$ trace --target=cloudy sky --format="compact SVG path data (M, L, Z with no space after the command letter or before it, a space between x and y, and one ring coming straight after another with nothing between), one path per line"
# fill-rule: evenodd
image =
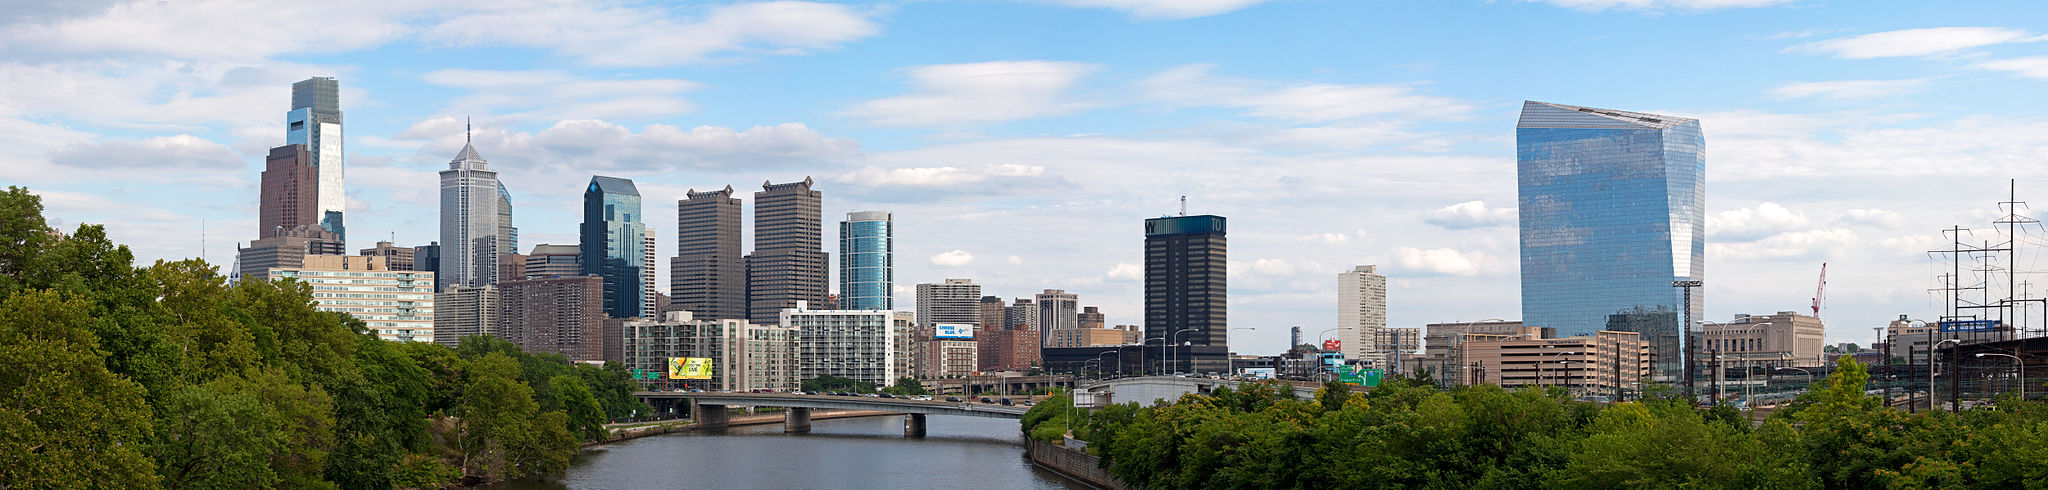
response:
M476 144L513 193L523 245L575 242L579 193L592 173L633 178L644 193L664 257L674 253L673 203L687 190L818 179L830 235L849 210L893 210L898 224L898 307L911 308L911 284L964 276L1007 298L1066 288L1119 323L1141 322L1141 220L1173 212L1186 194L1190 212L1231 218L1231 318L1235 351L1263 354L1283 349L1289 325L1316 333L1334 324L1336 273L1376 263L1389 275L1393 325L1519 317L1513 124L1523 99L1697 117L1709 143L1707 319L1808 308L1822 261L1829 263L1829 340L1868 342L1872 327L1901 314L1933 319L1941 300L1925 292L1948 265L1928 255L1952 224L1979 229L1966 240L1985 241L2011 177L2022 197L2048 207L2048 5L2037 1L1973 2L1778 0L1319 1L1315 0L1031 0L827 2L613 2L570 0L279 2L178 0L37 2L1 0L0 13L0 184L31 187L63 226L101 222L146 260L200 256L230 264L235 244L255 239L257 184L266 148L282 144L291 82L313 76L337 76L343 85L351 250L384 238L417 245L437 238L437 174L462 145L464 118L474 118ZM2044 243L2038 226L2021 234L2025 247ZM2021 269L2043 270L2037 255L2020 256Z

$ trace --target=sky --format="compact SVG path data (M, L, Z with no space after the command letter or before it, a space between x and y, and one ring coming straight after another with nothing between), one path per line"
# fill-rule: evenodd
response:
M1963 240L1988 242L2009 187L2047 207L2048 3L2035 1L1605 0L1472 1L1144 0L629 2L566 0L281 2L168 0L0 3L0 184L30 187L60 227L102 223L143 261L200 257L224 267L256 233L257 186L267 148L283 144L291 82L321 75L341 80L350 251L388 240L414 246L438 239L438 176L470 135L512 193L522 246L575 243L582 187L595 174L635 180L664 258L675 254L674 202L687 191L734 187L748 202L761 183L815 179L824 197L827 247L837 261L836 226L848 211L890 210L896 219L896 307L912 310L916 283L968 277L1006 299L1061 288L1102 309L1111 324L1142 324L1142 220L1180 211L1230 218L1229 319L1235 352L1268 354L1284 350L1291 325L1312 336L1335 325L1337 273L1370 263L1389 276L1389 325L1519 318L1514 125L1524 99L1700 118L1707 144L1708 244L1704 319L1809 309L1825 261L1829 342L1870 342L1873 328L1901 315L1931 320L1942 313L1937 280L1949 226L1976 229ZM2017 279L2037 298L2045 290L2042 228L2021 228Z

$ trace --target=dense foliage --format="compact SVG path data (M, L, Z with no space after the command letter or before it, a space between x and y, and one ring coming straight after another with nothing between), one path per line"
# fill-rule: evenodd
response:
M0 195L0 488L105 488L433 488L455 483L561 475L581 440L603 437L605 420L648 410L630 396L638 388L619 365L576 365L557 355L533 355L489 336L465 339L460 347L381 341L346 314L316 311L308 285L289 281L228 283L214 267L195 259L136 267L129 249L111 242L102 226L84 225L65 236L46 226L39 197L12 186Z
M1366 395L1327 386L1312 400L1299 400L1283 385L1262 383L1145 407L1127 403L1069 415L1064 395L1036 406L1024 419L1026 433L1041 440L1057 440L1069 425L1117 478L1149 488L1879 488L2048 488L2048 470L2035 463L2048 456L2048 404L2004 399L1996 409L1912 414L1884 407L1864 390L1868 375L1860 365L1843 358L1828 381L1754 425L1733 409L1699 410L1673 397L1605 406L1568 400L1561 392L1478 386L1445 390L1411 380L1391 380Z

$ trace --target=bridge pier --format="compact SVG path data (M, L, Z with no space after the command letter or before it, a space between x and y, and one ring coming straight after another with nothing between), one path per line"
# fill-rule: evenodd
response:
M927 425L926 414L912 413L905 415L904 424L904 433L905 437L924 437L927 433Z
M811 409L803 407L790 407L785 410L785 433L808 433L811 429Z
M696 404L693 408L693 416L699 429L725 429L729 423L729 414L726 405Z

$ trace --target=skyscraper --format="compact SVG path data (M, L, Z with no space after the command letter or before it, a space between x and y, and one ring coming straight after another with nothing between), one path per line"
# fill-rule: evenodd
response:
M918 324L928 326L943 323L982 324L984 321L978 308L981 300L981 287L968 279L955 279L949 278L940 283L921 283L916 286L916 316ZM1000 299L996 303L1000 308Z
M602 306L604 280L600 277L584 276L572 276L503 281L497 285L500 304L499 317L501 336L529 352L549 352L561 354L573 361L603 360L603 332L605 316Z
M311 156L305 145L286 145L270 149L265 168L261 175L259 206L259 237L270 237L278 230L290 229L302 225L317 225L319 221L317 168L311 165Z
M562 245L538 244L533 248L531 253L526 255L524 270L525 277L503 278L507 280L530 278L563 277L581 275L581 254L579 245Z
M1035 297L1039 309L1038 318L1042 340L1047 347L1082 347L1077 331L1080 327L1078 313L1078 296L1058 289L1046 289Z
M315 77L292 84L292 108L287 114L287 145L302 145L306 147L317 175L317 197L315 205L320 227L346 239L343 216L346 204L343 182L344 157L343 152L342 113L339 107L338 81L331 77Z
M1160 362L1158 372L1228 372L1227 317L1227 262L1226 219L1220 216L1201 215L1153 218L1145 220L1145 296L1146 300L1145 321L1147 339L1162 339L1166 349L1148 352L1149 359Z
M762 191L755 193L755 251L746 258L749 317L756 324L772 324L782 321L782 309L795 307L798 301L820 305L827 304L829 255L822 250L822 194L813 189L814 181L808 177L801 182L778 184L764 182Z
M660 318L661 307L665 306L666 298L661 296L656 285L656 265L658 261L657 244L654 230L643 228L643 238L640 268L641 304L641 318Z
M496 173L472 145L467 144L450 163L448 169L440 172L441 190L440 212L441 216L439 267L437 278L443 288L455 286L478 286L497 283L498 253L512 253L508 237L500 237L505 230L499 207L506 199Z
M839 305L841 309L858 310L873 309L888 310L893 308L893 225L891 213L884 211L861 211L850 213L840 225L840 296Z
M1371 361L1375 367L1385 367L1391 347L1386 333L1387 296L1385 276L1377 273L1375 265L1360 265L1351 270L1339 273L1337 292L1337 334L1340 341L1340 350L1346 358Z
M1639 321L1658 318L1676 319L1688 310L1693 315L1682 322L1695 323L1705 304L1702 292L1694 291L1690 308L1682 304L1683 292L1672 281L1704 280L1705 152L1699 122L1693 119L1527 101L1517 126L1521 270L1523 322L1531 326L1555 328L1560 336L1590 335L1612 323L1636 325L1654 352L1675 352L1675 346L1657 346L1678 339L1679 325L1672 321ZM1664 355L1656 376L1669 380L1670 356Z
M977 304L978 316L977 329L975 335L979 349L977 356L979 369L986 371L996 370L1001 364L1003 348L1001 343L1002 333L1009 326L1005 324L1006 305L999 296L982 296ZM940 317L934 313L933 318ZM920 298L920 306L924 303ZM979 290L978 284L974 289Z
M499 200L498 209L498 223L499 249L501 253L515 253L519 250L518 237L518 230L513 224L513 208L509 192L502 182L499 182L497 188Z
M604 176L593 176L584 194L583 219L581 230L582 274L603 276L604 312L612 318L642 318L644 287L641 282L645 251L645 225L641 221L641 197L631 180Z
M747 319L747 280L742 249L741 200L732 197L733 188L727 185L724 189L701 192L691 189L686 194L687 198L678 201L678 228L676 256L671 259L670 310L690 311L697 319Z
M1518 142L1524 323L1558 329L1559 335L1584 335L1608 323L1609 316L1633 311L1638 305L1650 310L1682 311L1681 292L1669 284L1675 280L1701 280L1704 274L1704 147L1696 119L1552 104L1526 101L1517 131ZM1703 300L1696 291L1695 314Z
M282 268L288 269L302 267L308 256L325 255L341 255L345 253L340 237L313 224L303 224L295 227L274 230L269 236L250 242L249 247L237 249L238 280L251 280L264 281L272 279L269 274L269 269Z

